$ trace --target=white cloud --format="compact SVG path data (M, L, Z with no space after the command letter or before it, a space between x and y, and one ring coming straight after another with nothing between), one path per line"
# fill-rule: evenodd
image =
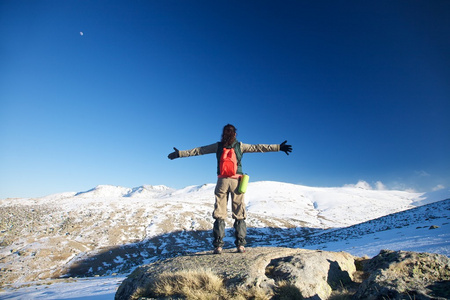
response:
M83 36L84 34L81 30L80 32L80 36Z
M346 187L353 187L360 188L366 190L372 190L372 186L367 182L363 180L359 180L357 184L347 184L343 186Z
M390 183L390 189L393 190L397 190L409 192L413 192L411 193L418 192L415 189L408 186L403 183L394 181L391 185Z
M423 170L419 170L421 171L416 171L414 172L417 176L422 177L427 177L431 176L429 173Z
M387 190L386 186L380 181L377 181L375 184L376 189L379 190Z
M445 188L445 186L444 186L440 184L436 186L432 189L432 191L436 191L441 190Z

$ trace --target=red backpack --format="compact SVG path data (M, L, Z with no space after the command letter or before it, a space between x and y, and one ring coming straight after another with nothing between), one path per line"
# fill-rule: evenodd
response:
M238 168L237 165L237 160L234 148L223 148L222 154L221 154L219 162L219 169L220 171L219 176L222 177L230 177L235 176Z
M221 141L218 146L218 150L216 154L218 163L217 173L219 177L231 177L237 174L242 174L242 170L240 165L240 161L242 157L242 153L240 149L240 143L236 141L230 148L224 147Z

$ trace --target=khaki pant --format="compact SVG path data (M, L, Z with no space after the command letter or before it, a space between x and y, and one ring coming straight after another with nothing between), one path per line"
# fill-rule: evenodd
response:
M218 178L217 184L215 190L215 204L213 214L213 218L217 219L221 219L225 220L227 217L227 205L229 196L231 196L232 206L232 218L236 220L244 220L246 217L246 211L245 207L244 194L239 194L238 191L239 179L227 178Z
M239 179L225 178L219 178L215 190L215 204L213 214L213 218L216 219L214 223L213 232L214 241L213 242L214 247L223 247L224 244L223 239L225 235L225 220L227 217L227 205L229 196L231 196L232 204L232 216L235 220L234 224L235 234L235 244L237 247L246 245L246 225L245 221L246 215L245 203L243 194L238 193Z

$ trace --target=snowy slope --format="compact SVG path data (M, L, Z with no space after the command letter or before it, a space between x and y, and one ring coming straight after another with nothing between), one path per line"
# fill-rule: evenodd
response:
M85 192L56 194L41 198L0 200L2 215L0 258L0 268L7 277L2 278L4 284L9 282L8 288L51 277L70 276L90 276L91 280L81 279L65 283L59 283L46 288L24 289L0 294L0 300L21 295L25 298L58 299L82 297L71 290L83 287L90 298L96 289L95 299L113 299L113 290L124 276L136 266L160 258L190 252L209 250L211 246L211 232L214 183L176 190L163 186L146 186L130 188L102 185ZM432 202L450 197L450 190L444 190L431 194L365 189L361 185L338 188L319 188L276 182L254 182L249 185L246 197L248 213L248 246L275 246L298 247L336 251L347 251L355 255L375 255L383 248L433 252L450 255L449 223L450 201ZM227 246L233 247L233 232L229 229L233 223L228 219L226 238ZM61 286L52 294L51 287ZM425 206L416 208L417 204L430 203ZM436 224L437 229L427 229ZM66 296L62 296L61 290L66 291ZM104 291L99 285L108 287ZM96 274L103 277L94 279Z
M261 215L304 222L306 226L324 228L349 226L388 214L414 207L413 203L423 199L423 193L416 193L401 191L374 190L355 187L323 188L311 187L275 182L257 182L249 185L247 199L248 211L253 215Z

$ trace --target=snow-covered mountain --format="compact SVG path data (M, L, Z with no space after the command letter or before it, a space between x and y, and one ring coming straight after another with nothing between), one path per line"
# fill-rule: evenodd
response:
M162 185L157 186L147 185L142 186L134 188L129 188L117 186L105 185L98 185L98 186L90 190L83 192L76 193L75 196L85 198L100 198L123 197L150 198L155 197L160 197L173 191L173 189L167 187ZM57 197L59 195L53 195Z
M137 265L174 255L211 249L211 234L215 184L206 184L177 190L162 186L143 186L135 188L100 185L88 191L57 194L40 198L10 199L0 200L1 218L0 265L4 287L49 278L126 274ZM413 250L421 244L421 250L450 255L449 224L450 200L434 202L450 198L450 190L442 190L429 194L401 191L375 190L364 184L335 188L322 188L275 182L254 182L249 184L246 198L248 214L248 246L280 246L347 251L355 255L375 255L388 244L393 249ZM225 241L228 247L233 247L232 221L229 217ZM408 243L398 243L402 239ZM427 229L434 225L435 230Z

